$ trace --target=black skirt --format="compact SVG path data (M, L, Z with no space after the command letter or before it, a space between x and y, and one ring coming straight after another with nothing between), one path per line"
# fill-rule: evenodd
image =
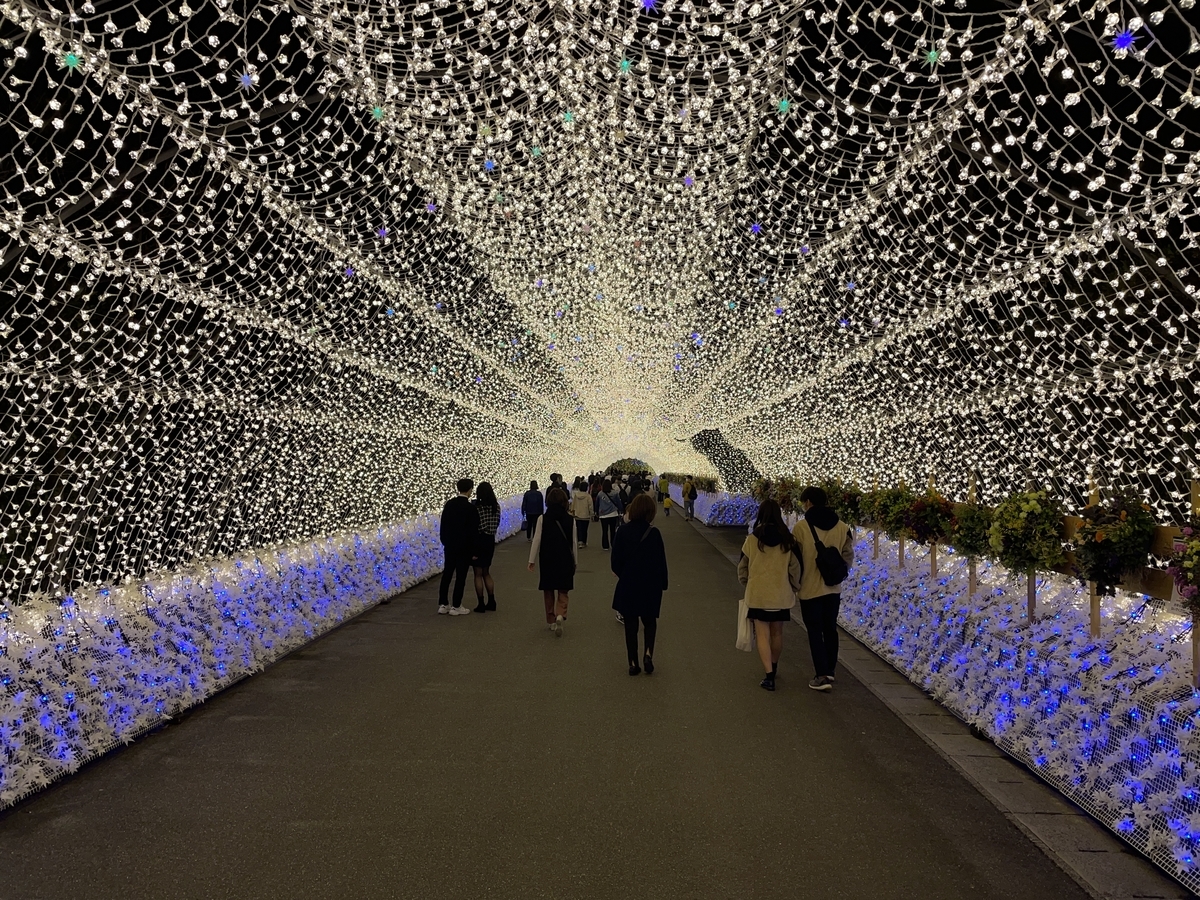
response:
M487 567L492 564L496 545L495 543L494 536L481 534L477 546L477 557L471 564L480 567Z
M747 612L747 619L769 622L783 622L790 621L791 617L791 609L769 610L750 607Z

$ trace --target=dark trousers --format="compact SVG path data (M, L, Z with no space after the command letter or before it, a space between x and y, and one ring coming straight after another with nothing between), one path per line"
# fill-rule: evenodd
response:
M576 528L578 541L583 544L587 543L590 520L586 519L576 519Z
M526 532L528 540L532 540L540 514L526 518Z
M802 618L807 630L816 676L832 676L837 661L839 641L837 627L837 620L840 604L840 595L833 594L800 601Z
M628 657L631 664L637 663L639 659L638 650L638 636L639 622L637 617L629 616L624 618L624 626ZM642 615L640 619L644 632L644 643L646 655L653 655L657 626L657 618Z
M610 549L610 536L615 538L615 534L621 522L621 517L618 515L600 519L602 534L602 549Z
M469 569L470 571L472 554L470 550L456 550L449 548L445 548L445 566L441 577L439 591L439 605L447 605L447 599L451 580L454 579L453 607L460 607L464 593Z

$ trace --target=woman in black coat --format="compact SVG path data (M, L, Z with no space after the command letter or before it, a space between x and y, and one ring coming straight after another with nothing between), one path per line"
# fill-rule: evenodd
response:
M641 672L638 662L638 636L639 618L644 630L644 655L642 665L648 675L654 671L653 653L662 593L667 589L668 577L665 549L661 533L651 525L658 507L653 498L646 494L638 494L631 501L626 514L628 522L618 529L612 541L611 568L619 580L614 595L613 607L623 618L629 663L629 675L634 676Z

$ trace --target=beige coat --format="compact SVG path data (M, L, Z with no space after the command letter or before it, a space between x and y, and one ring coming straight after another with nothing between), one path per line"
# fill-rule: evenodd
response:
M840 595L841 585L831 586L826 585L816 564L816 548L810 528L803 516L793 529L793 534L799 546L802 566L802 574L799 592L799 599L804 600L833 595ZM824 545L837 548L849 567L853 566L854 554L854 543L853 532L847 524L839 520L830 530L816 529L816 534Z
M592 498L587 491L580 491L576 490L572 494L570 506L570 513L574 518L578 519L591 520L594 511Z
M768 609L791 609L796 603L795 590L800 585L801 573L800 564L794 553L775 547L765 546L760 552L757 538L750 534L743 544L738 571L739 579L745 587L745 598L749 608Z

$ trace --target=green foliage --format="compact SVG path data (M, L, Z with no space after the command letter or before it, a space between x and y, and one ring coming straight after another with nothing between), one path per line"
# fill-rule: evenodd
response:
M916 498L912 491L906 487L875 489L863 494L861 502L862 519L882 529L890 539L895 540L908 535L906 520L907 513Z
M1085 508L1081 514L1084 521L1076 533L1073 543L1079 576L1084 581L1094 581L1101 594L1112 594L1124 575L1146 566L1156 524L1148 508L1129 490L1115 492L1107 501Z
M978 558L992 555L993 551L990 544L990 530L993 520L993 514L990 509L976 504L961 503L954 506L954 521L950 542L958 553L969 558Z
M773 486L770 479L760 477L752 484L750 492L752 497L760 504L766 499L772 495L773 490Z
M652 471L648 465L644 461L633 458L623 458L615 462L608 467L607 471L616 474L630 474L647 472Z
M916 497L905 512L904 525L907 534L919 544L945 543L952 532L954 521L954 515L952 503L932 489L926 494Z
M1173 579L1183 601L1194 619L1200 616L1200 517L1193 516L1187 524L1183 526L1180 547L1172 556L1168 570Z
M862 492L855 486L845 484L837 479L825 479L816 484L826 492L829 506L836 512L841 520L853 525L858 525L862 518L861 508Z
M989 534L990 545L999 561L1011 571L1023 573L1032 570L1052 571L1065 561L1061 536L1063 513L1061 504L1044 490L1039 489L1015 494L1006 499L996 508Z
M660 477L666 477L670 483L677 484L682 486L690 477L699 492L704 492L713 493L718 492L719 488L718 479L711 476L690 476L687 474L664 472Z

